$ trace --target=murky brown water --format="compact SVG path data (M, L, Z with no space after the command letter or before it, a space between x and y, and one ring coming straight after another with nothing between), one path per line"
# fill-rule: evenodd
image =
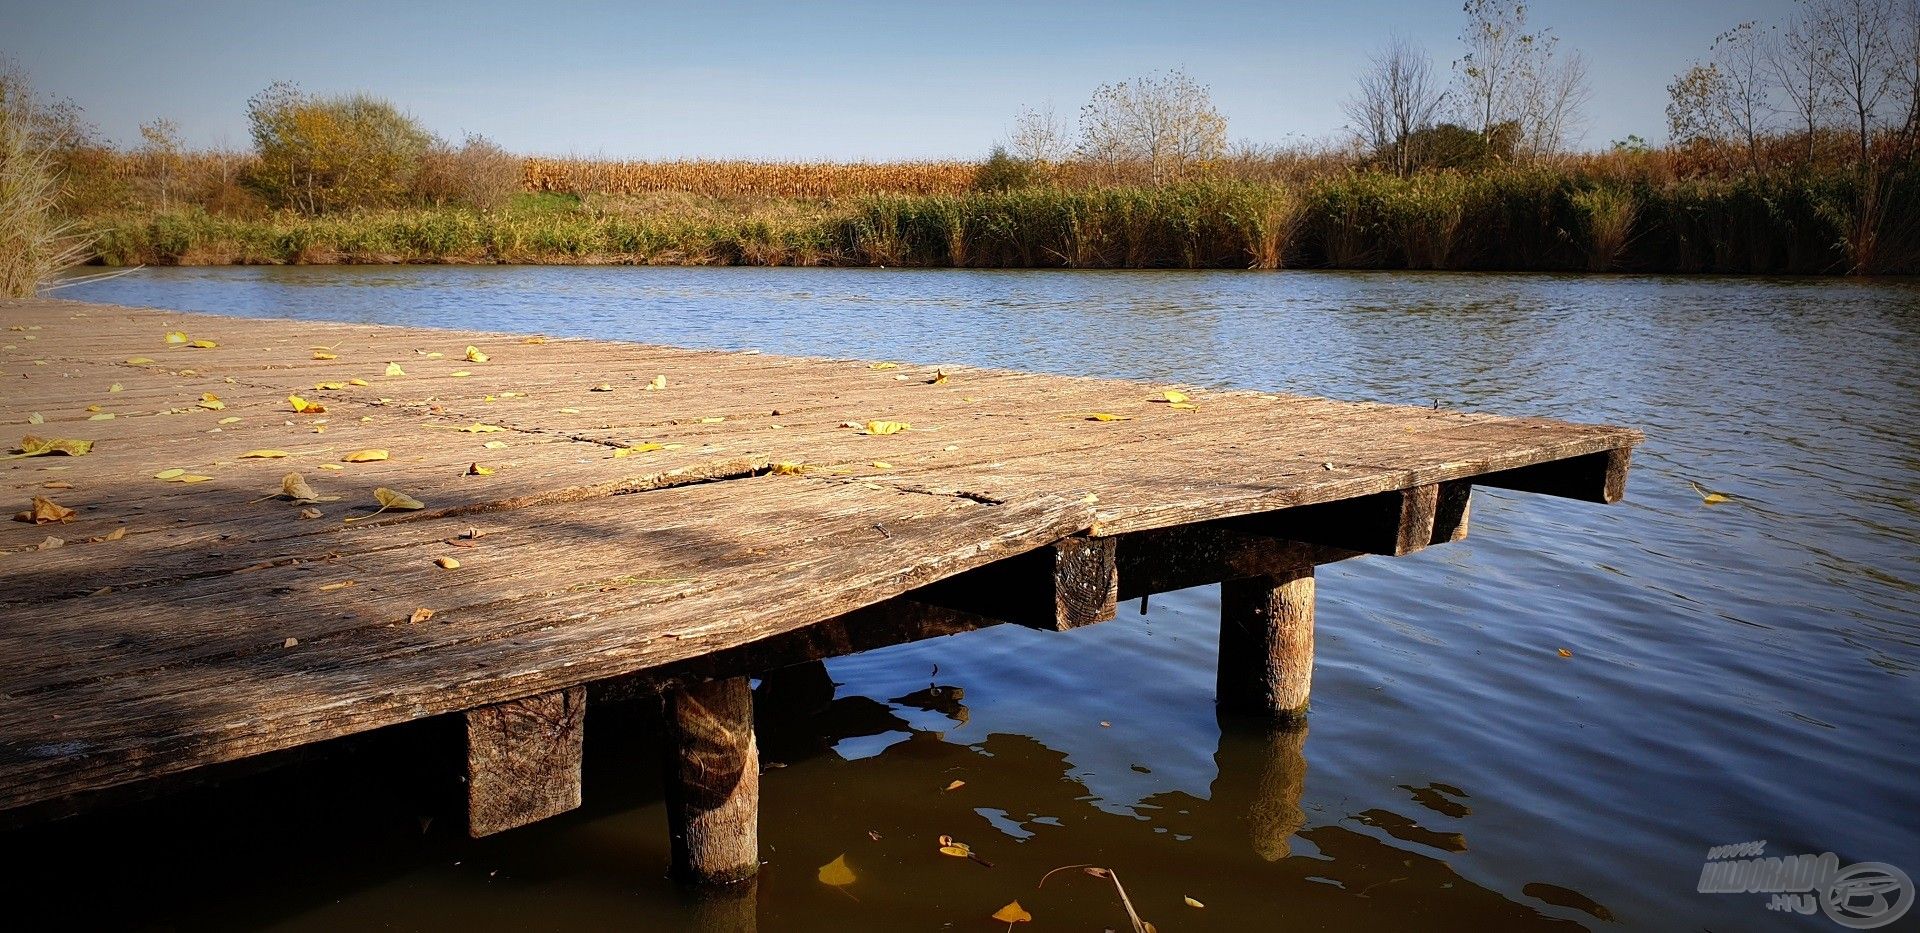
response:
M1305 734L1217 720L1211 703L1217 591L1206 587L1124 607L1117 621L1062 635L1002 627L829 662L834 689L764 703L763 876L749 899L695 905L664 878L666 840L648 710L597 708L588 722L587 807L546 824L473 843L460 834L456 736L430 722L341 748L320 762L1 838L7 911L31 928L729 929L756 918L759 930L1000 929L987 915L1017 897L1043 931L1127 928L1108 884L1058 865L1109 866L1158 929L1842 929L1824 918L1769 913L1765 895L1694 892L1709 846L1765 839L1768 854L1824 853L1920 870L1920 286L1910 282L1389 274L891 272L871 270L321 268L151 270L67 293L70 297L205 310L492 328L1197 382L1625 423L1647 430L1626 504L1608 508L1481 490L1469 541L1396 561L1370 559L1322 569L1314 710ZM843 892L816 881L817 868L843 853L859 879ZM937 854L941 833L969 842L993 868ZM1688 479L1737 497L1705 507Z

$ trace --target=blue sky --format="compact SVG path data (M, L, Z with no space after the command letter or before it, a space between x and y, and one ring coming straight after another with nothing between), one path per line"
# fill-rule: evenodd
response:
M1348 0L1312 3L721 2L686 3L364 2L0 2L0 52L25 68L44 93L73 98L112 142L135 142L137 124L158 115L173 118L191 145L245 146L244 101L274 79L291 79L313 92L368 91L392 99L443 136L480 131L517 152L633 158L681 157L886 159L981 156L1023 106L1046 104L1070 118L1096 85L1178 65L1211 88L1235 139L1279 144L1335 137L1344 124L1340 108L1369 52L1396 31L1426 45L1441 69L1457 56L1461 15L1458 0ZM1529 17L1590 58L1593 95L1583 144L1594 148L1633 132L1656 142L1664 138L1664 85L1720 31L1742 20L1783 21L1791 0L1536 0Z

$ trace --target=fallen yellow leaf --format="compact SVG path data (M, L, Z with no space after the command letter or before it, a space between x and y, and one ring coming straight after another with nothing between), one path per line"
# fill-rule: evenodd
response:
M944 788L944 791L949 792L953 791L965 786L966 782L965 781L956 779Z
M316 466L317 469L333 471L339 471L345 468L336 463L323 463Z
M467 471L467 475L482 476L487 476L492 475L496 472L495 468L483 466L476 462L470 464Z
M614 387L611 384L603 383L594 386L589 390L595 392L610 392L614 391Z
M236 416L228 416L220 419L217 423L221 425L226 425L240 422L242 419Z
M221 410L226 407L224 402L216 395L210 392L205 392L202 396L197 405L202 408L210 410Z
M324 381L315 384L316 390L327 391L336 391L346 388L347 383L338 381Z
M288 473L283 477L282 488L282 495L298 503L306 503L318 501L322 499L298 473Z
M770 464L769 473L776 475L800 475L807 469L804 464L796 462L775 462Z
M1186 393L1176 390L1166 390L1162 392L1162 400L1168 403L1181 403L1188 402L1190 397Z
M663 390L667 388L667 381L665 375L657 375L645 388L648 390Z
M98 414L91 415L88 419L90 421L99 421L112 420L116 417L114 413L107 412Z
M389 362L386 367L384 375L391 377L403 376L406 375L401 366L396 362Z
M165 343L172 345L182 345L187 343L189 339L188 335L183 331L171 331L166 333L164 337Z
M1120 416L1108 413L1100 412L1096 412L1088 415L1086 420L1105 422L1109 422L1123 420L1130 420L1129 416Z
M190 342L189 346L196 348L209 349L217 347L216 341L202 339L197 339Z
M163 480L171 480L186 474L185 469L175 468L171 468L156 473L153 478Z
M846 862L845 855L841 854L818 870L818 878L821 883L836 887L845 887L852 884L856 881L856 876Z
M32 424L42 424L45 420L43 415L39 412L30 412L27 418L27 423Z
M1704 505L1714 505L1724 503L1732 500L1731 496L1720 492L1707 489L1694 482L1689 481L1689 484L1702 499Z
M877 362L870 365L870 369L877 370L886 370L898 368L899 364L894 362Z
M699 423L706 424L715 424L722 423L727 419L723 416L715 416L713 417L703 417L699 419Z
M31 500L31 508L15 515L15 520L31 524L65 523L73 521L74 511L41 496L33 496Z
M1023 908L1016 899L992 914L991 919L1001 922L1010 924L1020 922L1031 922L1033 918L1032 914Z
M11 459L58 454L69 456L83 456L90 452L94 442L87 440L59 438L42 438L32 435L24 435L16 447L17 452L4 459Z
M322 413L326 410L324 406L310 401L297 395L289 395L288 400L289 404L295 413Z
M195 484L212 480L212 476L193 474L188 474L178 477L175 481L186 484Z
M481 423L476 423L469 426L457 429L463 432L476 434L485 433L499 433L505 431L504 428L496 425Z
M443 569L453 570L457 569L461 566L459 561L454 558L446 556L442 556L434 559L434 563Z
M580 410L578 408L567 407L558 409L558 413L569 414L579 414Z
M153 365L154 361L152 359L144 357L131 357L124 362L128 365L139 366Z
M865 423L865 433L869 435L888 435L910 429L910 424L905 422L882 420L871 420Z
M381 507L368 515L349 518L344 521L350 522L373 517L388 510L407 511L422 509L425 505L418 500L398 491L385 487L377 487L372 494Z
M1204 908L1205 906L1202 902L1190 896L1186 896L1182 898L1186 905L1193 908Z
M1573 652L1569 649L1563 647L1558 649L1557 653L1560 658L1570 658L1573 656Z
M489 361L489 356L474 346L470 345L466 347L464 358L467 362L483 363Z
M122 384L115 382L109 388L109 393L119 393L123 391L123 387Z
M288 457L289 453L285 451L272 449L251 450L239 455L239 459L271 459Z
M328 352L317 350L313 352L313 360L333 360L338 359L338 355Z
M509 446L506 442L497 440L492 440L483 443L483 447L487 449L492 449L496 450L505 448Z
M356 377L348 380L349 385L360 387L366 387L370 385L366 380Z
M892 468L890 463L883 461L874 461L870 464L873 468L881 470L891 470Z
M432 618L435 613L433 609L422 607L413 611L408 620L412 624L418 624L426 621Z
M342 462L356 463L367 462L384 461L389 459L389 452L384 449L364 449L347 453L341 458Z
M961 858L967 858L971 857L970 848L962 844L949 844L940 846L938 850L941 854Z
M533 335L523 339L523 343L528 344L542 344L546 342L547 338L542 335Z

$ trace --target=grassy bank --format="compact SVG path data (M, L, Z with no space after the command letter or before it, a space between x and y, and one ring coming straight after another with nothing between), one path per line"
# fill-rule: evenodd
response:
M943 194L882 194L822 200L717 198L684 194L633 199L524 194L492 212L460 207L393 209L306 217L288 212L233 218L196 209L106 213L90 217L96 261L109 264L524 262L574 264L698 264L1129 268L1268 268L1287 267L1762 273L1920 273L1920 181L1911 173L1894 174L1867 186L1848 174L1651 181L1539 169L1405 177L1355 172L1294 182L1201 181L1158 187L1073 188L1050 186Z

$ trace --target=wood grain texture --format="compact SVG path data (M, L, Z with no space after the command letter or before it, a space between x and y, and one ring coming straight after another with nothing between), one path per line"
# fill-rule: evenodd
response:
M522 826L581 806L581 769L586 688L580 686L472 709L464 712L467 752L468 830L471 837L478 838Z
M673 872L679 879L698 884L726 884L748 880L758 874L757 825L759 786L759 758L753 725L752 690L746 677L730 677L669 690L665 696L667 752L665 790Z
M0 460L0 495L15 512L42 494L75 511L60 525L0 524L0 812L391 725L619 678L673 686L754 661L756 644L791 651L883 642L894 636L864 610L971 571L1045 567L1034 621L1054 628L1110 617L1131 535L1220 527L1234 518L1491 477L1556 494L1616 499L1636 432L1603 426L1185 386L1196 407L1173 409L1156 386L955 366L902 365L359 324L238 318L38 300L0 302L0 444L31 434L94 441L90 455ZM1204 557L1160 552L1171 567L1148 584L1272 570L1250 537L1223 545L1219 533ZM385 486L418 498L424 509L374 515L373 490ZM325 501L298 504L275 496L286 473L298 473ZM810 626L846 617L869 620L806 640ZM201 349L165 341L174 329L215 344ZM176 468L208 479L188 485L155 477ZM869 420L910 423L897 433L866 432ZM292 394L325 405L325 412L294 412ZM946 624L926 617L902 632L938 632ZM377 447L387 458L354 462L348 453Z
M1314 651L1314 625L1315 581L1311 565L1288 574L1230 580L1221 586L1221 640L1217 679L1217 699L1221 707L1229 712L1266 715L1281 719L1304 718L1309 701Z

